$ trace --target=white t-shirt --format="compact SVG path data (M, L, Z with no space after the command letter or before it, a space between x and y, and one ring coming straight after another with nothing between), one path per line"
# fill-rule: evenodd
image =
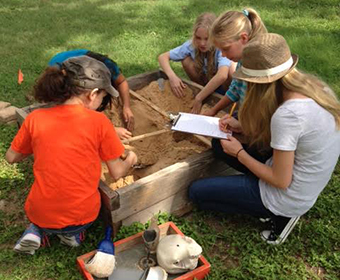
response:
M336 126L334 118L330 113L317 104L313 99L291 99L283 103L274 113L271 120L271 148L283 151L295 151L292 181L289 187L285 190L273 187L261 180L259 182L261 197L262 201L266 208L276 215L288 217L293 217L302 215L308 211L315 203L318 196L327 184L338 160L340 152L340 132L336 130ZM272 165L272 157L265 163L270 166Z

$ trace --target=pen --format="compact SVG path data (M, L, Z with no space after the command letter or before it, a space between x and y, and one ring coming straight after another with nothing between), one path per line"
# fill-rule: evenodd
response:
M230 110L228 119L231 118L234 111L236 107L237 103L238 102L234 102L234 103L231 108ZM228 125L225 125L225 129L227 129Z

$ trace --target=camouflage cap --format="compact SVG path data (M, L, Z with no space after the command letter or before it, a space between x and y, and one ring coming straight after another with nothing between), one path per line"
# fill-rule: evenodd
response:
M68 59L62 63L62 67L73 74L72 80L74 85L87 89L93 89L97 88L99 89L103 89L109 94L114 97L118 97L119 95L118 91L112 86L111 81L111 74L109 70L105 65L105 64L93 58L86 56L79 56Z

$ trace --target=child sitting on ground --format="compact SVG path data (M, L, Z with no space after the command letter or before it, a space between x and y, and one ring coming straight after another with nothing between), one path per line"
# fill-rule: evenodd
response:
M20 161L31 154L35 155L33 168L35 179L25 203L25 212L31 223L27 229L14 247L14 251L32 254L40 247L43 234L57 234L63 244L71 246L80 246L81 238L83 231L90 226L97 217L101 206L100 194L98 189L101 172L101 161L105 162L111 175L116 179L125 175L132 165L137 162L137 157L133 152L129 152L125 160L119 158L124 153L124 148L110 120L104 114L94 111L101 105L104 98L108 95L116 95L115 89L111 86L111 75L109 70L102 62L87 56L79 56L65 61L58 67L48 67L35 84L34 91L35 99L39 102L55 102L56 106L49 108L38 109L29 114L23 123L6 154L6 160L12 164Z
M132 132L134 128L134 116L130 106L129 86L125 78L121 72L118 66L115 62L105 55L87 50L88 49L77 49L59 53L52 57L48 64L50 66L55 66L59 65L66 60L73 57L81 56L85 55L96 59L104 63L109 70L111 74L111 82L114 88L118 90L121 99L123 104L123 117L126 124L126 129L122 127L116 127L117 133L121 140L130 138L132 136ZM102 105L96 110L101 111L107 104L111 104L112 99L111 95L107 95L104 99Z
M183 97L183 90L186 86L179 77L175 74L170 65L170 60L175 61L181 61L183 68L188 76L191 80L204 86L204 87L196 96L192 111L194 113L200 113L203 101L216 90L220 93L224 93L228 87L231 81L231 76L235 69L236 65L226 58L222 56L220 51L210 44L209 39L209 34L211 26L216 18L214 14L210 13L203 13L197 18L193 28L193 36L192 40L187 41L182 45L160 55L158 59L161 67L168 76L173 93L178 97Z

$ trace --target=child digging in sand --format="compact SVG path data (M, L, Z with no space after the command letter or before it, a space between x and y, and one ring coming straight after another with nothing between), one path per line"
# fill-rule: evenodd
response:
M57 54L51 58L48 64L50 66L57 66L66 60L73 57L81 56L85 55L96 59L104 63L110 72L111 76L111 81L112 85L118 92L121 99L123 105L123 109L122 114L126 125L126 129L123 127L116 127L117 135L123 140L131 137L134 129L134 115L131 109L130 104L129 86L126 80L118 66L114 61L105 55L98 53L85 49L77 49L73 50L65 51ZM109 95L104 98L103 103L96 111L103 111L107 104L111 104L113 98Z
M110 172L111 176L117 179L125 175L132 165L137 162L137 156L132 152L128 153L125 160L120 159L124 148L110 120L102 113L94 111L101 105L104 98L108 95L116 95L115 91L111 84L110 72L102 62L87 56L79 56L65 61L58 67L48 67L38 80L34 88L35 99L39 102L53 102L58 104L54 107L35 110L27 116L6 154L6 160L10 163L20 162L30 154L34 154L34 182L28 195L25 205L25 212L31 223L14 247L14 251L32 254L40 247L43 235L50 234L56 234L60 239L62 243L73 247L81 245L83 233L93 222L97 218L101 204L100 195L98 188L101 171L101 161L105 162Z
M193 35L192 40L187 41L182 45L160 55L158 59L161 67L168 76L173 93L178 97L183 97L183 90L186 86L179 77L175 74L170 65L170 61L181 61L183 68L188 76L191 80L204 86L204 88L196 95L194 104L192 110L193 113L200 113L203 101L216 90L221 93L225 92L229 85L231 80L231 76L235 69L236 65L230 60L222 56L221 51L210 44L209 37L210 28L216 18L214 14L210 13L203 13L197 18L193 28Z

